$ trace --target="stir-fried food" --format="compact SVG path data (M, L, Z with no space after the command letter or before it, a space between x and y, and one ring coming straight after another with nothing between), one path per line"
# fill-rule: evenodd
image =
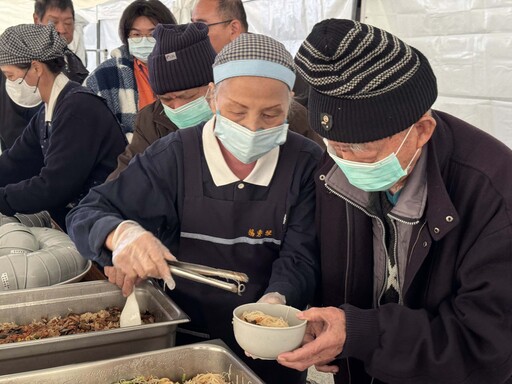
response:
M154 376L139 376L130 380L122 380L113 384L231 384L232 382L226 379L224 374L205 373L203 374L199 374L195 376L191 379L182 381L172 381L167 378L158 378Z
M75 313L71 313L66 316L59 316L37 320L25 325L19 325L13 322L5 323L0 323L0 344L10 343L48 338L65 335L85 333L119 328L120 308L114 306L95 312L88 312L80 314ZM154 315L146 311L141 316L143 323L146 324L154 323L155 319Z

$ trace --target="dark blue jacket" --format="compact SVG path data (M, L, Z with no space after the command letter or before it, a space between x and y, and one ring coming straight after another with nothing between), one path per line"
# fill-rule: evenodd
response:
M116 166L116 158L124 149L127 143L125 138L117 121L103 100L78 84L70 81L61 92L56 102L51 125L46 127L44 107L34 116L12 148L3 152L0 158L0 212L6 215L12 215L17 212L22 213L32 213L48 210L56 222L64 228L64 219L66 214L92 186L101 184Z
M317 189L317 228L321 249L322 279L322 306L340 306L345 310L347 338L341 356L345 358L337 361L341 371L335 376L335 383L444 384L495 384L512 383L512 151L489 135L454 117L440 112L433 112L437 125L426 147L428 158L426 171L428 194L424 217L414 226L411 238L402 293L403 305L390 303L374 308L374 267L372 218L352 203L350 198L337 196L329 177L334 162L327 155L316 175Z
M152 144L142 155L136 155L125 170L121 173L117 179L92 189L82 202L70 212L67 218L69 233L83 256L97 262L102 266L111 265L111 254L104 249L105 238L122 221L126 219L135 220L146 229L152 232L179 258L180 221L184 200L183 165L186 160L179 132L173 132ZM301 154L296 166L292 184L288 196L290 211L287 230L284 236L278 259L274 262L271 281L267 292L277 291L286 296L290 305L302 307L311 299L316 282L317 259L316 248L316 237L314 227L314 189L313 174L322 151L317 144L290 131L288 135L296 135L302 142ZM229 199L229 193L233 191L233 183L219 188L207 180L203 180L204 188L211 189L212 193L225 199ZM255 201L255 194L261 193L261 187L245 183L249 198ZM202 159L203 175L209 171L203 154ZM202 130L202 125L188 130Z

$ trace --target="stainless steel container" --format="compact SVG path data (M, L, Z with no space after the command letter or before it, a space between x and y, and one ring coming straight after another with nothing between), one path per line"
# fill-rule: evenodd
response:
M29 383L46 384L103 384L108 384L116 382L122 379L130 379L142 375L153 375L161 378L166 377L172 380L180 380L184 372L190 378L200 373L210 372L215 373L230 372L230 378L233 384L264 384L264 382L260 379L219 340L215 340L208 342L195 344L150 352L136 354L112 359L72 365L25 373L21 373L0 377L0 384L25 384Z
M189 318L177 305L149 281L136 287L136 294L141 311L147 310L155 315L156 322L151 324L94 332L0 345L0 375L59 366L70 364L111 358L129 354L167 348L174 346L177 324L188 322ZM7 292L0 293L0 322L15 322L19 324L26 324L43 317L64 316L71 312L80 313L89 311L95 312L110 306L123 307L126 299L122 296L120 289L107 281L93 281L73 284Z

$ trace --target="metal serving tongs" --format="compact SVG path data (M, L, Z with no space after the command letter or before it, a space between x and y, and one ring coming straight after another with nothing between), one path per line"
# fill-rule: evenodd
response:
M249 280L248 276L244 273L221 269L214 268L202 265L176 261L167 261L171 272L172 273L177 276L216 287L222 289L241 295L245 290L245 285L242 283L247 283ZM213 278L213 276L234 281L234 283L223 281Z

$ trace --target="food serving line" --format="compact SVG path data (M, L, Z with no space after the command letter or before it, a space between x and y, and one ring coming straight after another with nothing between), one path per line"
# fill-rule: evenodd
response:
M178 381L185 375L189 378L202 372L228 373L233 383L264 383L219 340L175 347L176 329L179 324L190 321L189 317L150 280L135 287L135 293L141 312L148 311L155 317L155 323L119 328L4 344L0 344L0 383L25 383L29 382L46 383L110 383L143 375L165 377ZM71 313L97 312L110 307L123 307L126 301L118 287L108 282L102 273L93 264L81 282L69 284L30 289L7 291L0 293L0 306L1 322L14 322L18 324L27 324L39 319L66 316ZM208 284L215 285L207 270L198 270L179 263L171 268L180 270L183 277L195 279ZM220 284L219 288L240 292L243 287Z

